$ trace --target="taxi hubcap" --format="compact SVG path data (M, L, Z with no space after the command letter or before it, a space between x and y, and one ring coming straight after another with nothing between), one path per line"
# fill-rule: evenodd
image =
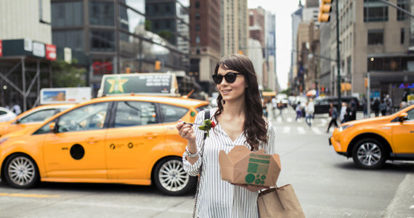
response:
M12 160L8 168L8 174L11 181L16 184L19 185L23 186L28 184L33 181L33 180L35 176L35 169L34 165L31 160L25 157L17 157Z
M166 162L161 166L159 173L160 182L163 187L169 191L179 191L181 190L188 184L189 180L189 176L184 170L182 166L182 162L177 160L170 160Z
M371 166L376 164L380 161L382 154L381 156L381 151L379 147L379 146L374 143L370 142L367 142L360 145L357 151L357 156L360 162L365 165L367 166Z

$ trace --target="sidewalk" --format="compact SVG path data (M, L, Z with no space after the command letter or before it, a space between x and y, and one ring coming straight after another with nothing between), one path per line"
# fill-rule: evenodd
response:
M395 218L399 217L406 218L414 218L414 191L413 187L414 183L414 174L407 174L403 181L400 184L393 199L386 209L384 216L386 218Z

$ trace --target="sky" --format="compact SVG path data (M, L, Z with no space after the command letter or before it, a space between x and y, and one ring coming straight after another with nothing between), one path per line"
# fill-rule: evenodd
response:
M291 15L294 11L298 9L299 0L289 0L285 1L281 0L248 0L248 8L256 8L260 6L266 10L271 12L276 15L276 59L277 65L276 69L279 82L280 86L282 90L287 88L288 76L290 65L291 41L291 36L292 32L291 27ZM305 0L301 2L304 4Z

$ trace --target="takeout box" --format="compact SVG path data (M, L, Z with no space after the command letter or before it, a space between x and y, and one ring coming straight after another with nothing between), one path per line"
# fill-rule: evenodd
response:
M245 184L263 186L275 186L281 170L280 158L278 154L266 155L262 149L256 152L251 151L245 146L236 146L227 154L222 149L219 153L219 158L220 170L222 179L234 184Z

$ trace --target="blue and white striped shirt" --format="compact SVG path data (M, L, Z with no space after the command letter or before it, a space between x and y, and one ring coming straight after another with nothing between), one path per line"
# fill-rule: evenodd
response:
M224 218L254 218L258 217L257 201L258 193L249 191L245 188L233 185L228 182L221 179L219 161L219 151L223 150L228 153L235 145L246 145L250 150L250 145L247 144L245 135L242 134L234 141L228 136L217 121L212 118L217 125L214 129L210 130L209 135L205 140L203 157L198 159L193 165L186 160L186 154L183 155L183 165L186 172L193 176L198 175L202 160L203 166L198 196L197 211L198 217L203 218L211 218L215 217ZM268 121L268 141L267 145L261 144L260 147L264 149L266 153L271 154L275 153L275 130ZM204 131L200 130L195 126L193 126L196 136L196 143L198 151L201 151L201 146L203 146L203 139ZM202 123L204 119L204 112L201 112L197 115L195 123ZM214 109L210 113L212 117L217 109Z

